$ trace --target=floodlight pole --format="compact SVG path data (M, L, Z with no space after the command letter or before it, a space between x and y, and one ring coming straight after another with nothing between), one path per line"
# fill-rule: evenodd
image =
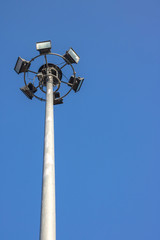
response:
M41 101L46 101L45 120L44 152L43 169L42 195L41 210L40 239L41 240L56 240L56 209L55 186L55 160L54 137L54 115L53 106L58 104L62 104L65 97L73 90L78 93L85 78L76 77L76 73L72 64L79 63L80 58L75 51L71 48L63 55L51 52L51 41L36 42L36 48L39 52L39 55L34 57L29 62L19 56L14 69L17 74L24 73L24 80L25 86L19 89L26 95L26 97L32 100L33 96L34 97ZM45 58L45 64L42 65L37 72L31 70L30 67L33 61L41 56ZM64 65L60 67L52 63L48 63L47 59L47 55L59 57L65 61ZM63 74L62 70L65 66L69 66L72 70L72 74L68 82L62 80ZM70 89L66 93L61 96L59 90L62 83L66 84ZM46 93L46 98L42 98L39 96L37 94L38 89L45 93ZM28 72L32 73L35 75L33 79L33 83L27 81L32 79L28 77ZM38 82L38 86L35 82L36 78ZM57 87L55 91L54 90L55 85Z
M41 217L40 240L56 240L56 217L55 196L55 161L54 140L54 121L53 102L54 98L53 91L53 76L49 75L47 77L47 81L46 86L47 84L46 101L45 126L44 150L43 174L42 195L41 216Z

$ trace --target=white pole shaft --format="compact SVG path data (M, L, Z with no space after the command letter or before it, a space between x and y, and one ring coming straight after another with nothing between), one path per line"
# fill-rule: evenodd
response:
M40 240L56 240L56 217L55 196L55 163L54 142L54 123L53 102L53 78L52 76L48 76L47 83L46 104L45 125L45 130L44 149L44 153L43 174L42 199L41 212L41 223L40 236Z

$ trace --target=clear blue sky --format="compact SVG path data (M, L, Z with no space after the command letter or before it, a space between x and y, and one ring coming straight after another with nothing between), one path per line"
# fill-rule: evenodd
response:
M37 54L35 47L36 41L52 39L52 51L62 54L72 46L82 58L76 68L76 73L86 79L80 91L77 95L73 92L65 99L64 104L55 107L55 137L56 159L56 195L57 217L57 240L160 240L160 234L160 146L160 100L160 34L159 30L160 20L160 2L156 0L137 0L133 1L121 0L92 0L82 1L64 0L55 1L45 0L11 1L6 0L1 3L0 27L1 31L1 45L0 60L1 72L0 117L0 156L0 240L34 240L39 239L42 172L43 154L44 116L45 104L34 99L30 101L18 89L24 85L22 76L16 74L13 69L18 56L29 60Z

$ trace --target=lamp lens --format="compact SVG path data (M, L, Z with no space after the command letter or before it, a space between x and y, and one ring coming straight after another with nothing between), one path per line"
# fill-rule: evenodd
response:
M50 41L48 42L44 42L36 43L36 49L38 50L51 48L51 42Z
M77 64L79 60L80 59L78 55L70 48L68 51L69 55L74 59Z
M15 69L18 74L20 71L20 69L22 65L22 60L19 56Z

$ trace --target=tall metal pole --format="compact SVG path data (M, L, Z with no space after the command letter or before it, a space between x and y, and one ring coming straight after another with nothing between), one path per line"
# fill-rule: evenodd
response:
M55 163L54 142L54 133L53 100L53 77L48 75L47 80L46 105L45 124L45 130L44 149L44 153L43 174L42 199L41 212L41 221L40 236L40 240L56 240L56 217L55 196Z

